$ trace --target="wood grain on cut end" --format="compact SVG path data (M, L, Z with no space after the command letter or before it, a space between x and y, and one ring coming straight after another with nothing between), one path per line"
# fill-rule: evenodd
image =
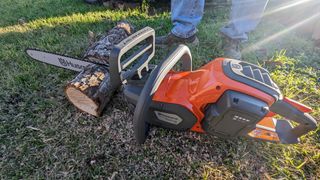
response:
M70 102L74 105L79 109L90 114L95 116L99 116L97 113L98 105L91 99L87 95L83 93L78 89L74 87L68 87L65 92Z

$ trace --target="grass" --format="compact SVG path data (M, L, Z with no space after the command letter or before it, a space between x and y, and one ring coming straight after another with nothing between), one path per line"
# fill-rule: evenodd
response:
M156 128L152 129L151 137L141 149L134 144L132 128L132 113L120 94L113 99L101 118L94 118L78 111L64 97L63 88L67 81L75 77L74 73L32 61L24 53L24 48L33 47L80 57L87 46L87 34L89 30L99 34L112 27L117 20L128 19L139 29L147 25L157 29L157 34L165 34L171 29L169 13L160 13L151 17L145 12L137 9L128 11L108 10L102 7L85 5L81 0L43 0L33 1L29 0L17 1L1 0L0 5L0 72L0 145L0 179L89 178L99 179L113 176L117 178L197 178L210 179L214 178L229 179L237 178L262 179L272 178L279 179L315 179L320 177L320 130L315 131L302 138L302 143L295 145L283 145L252 141L243 139L229 140L206 136L190 132L179 132ZM319 69L320 65L319 57L320 53L312 44L311 40L292 32L253 50L245 52L244 57L248 61L259 64L269 69L273 78L279 85L286 96L300 101L314 108L312 115L319 119L320 115ZM208 9L199 29L200 46L191 47L195 68L215 58L222 55L221 42L218 31L227 19L225 8ZM285 27L266 18L252 35L250 41L243 45L243 49L249 49L257 42L272 34L281 31ZM157 50L156 60L163 58L170 49ZM262 48L266 49L266 53L257 53ZM280 62L281 66L274 66L273 62Z

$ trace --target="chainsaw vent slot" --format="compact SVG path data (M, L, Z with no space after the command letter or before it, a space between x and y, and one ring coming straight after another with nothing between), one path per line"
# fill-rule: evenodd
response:
M272 81L267 70L264 69L257 66L252 65L244 62L241 62L238 64L242 65L242 72L240 68L239 71L240 69L239 73L242 73L239 75L245 76L245 77L253 79L265 85L267 85L273 88L278 89L278 88Z
M259 69L255 69L253 70L254 78L254 79L259 81L263 83L265 83L263 79L261 71Z
M273 87L273 85L270 77L268 73L262 73L260 69L254 69L250 66L243 66L243 70L242 71L244 75L255 80L268 85L272 87Z
M272 81L268 73L262 73L262 77L263 77L265 83L270 86L273 86Z
M230 59L226 59L223 63L224 73L230 78L236 81L240 82L264 92L278 99L281 95L280 91L276 84L274 83L270 77L269 72L265 69L255 65L242 61Z
M247 76L251 78L253 78L253 74L251 66L244 66L243 69L243 73Z

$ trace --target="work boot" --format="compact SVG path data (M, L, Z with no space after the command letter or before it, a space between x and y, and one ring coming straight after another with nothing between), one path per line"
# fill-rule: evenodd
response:
M234 59L240 60L241 59L240 42L239 40L235 40L230 38L223 35L224 37L223 45L224 57Z
M164 36L156 37L155 41L156 45L166 45L181 44L185 44L198 45L199 43L199 42L198 38L194 35L188 38L182 38L178 37L171 33L168 33L170 34Z

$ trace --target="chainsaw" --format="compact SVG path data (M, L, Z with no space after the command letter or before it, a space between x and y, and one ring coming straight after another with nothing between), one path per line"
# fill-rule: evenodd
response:
M182 131L190 130L196 132L227 138L233 138L241 136L267 141L288 144L298 143L300 137L317 128L317 122L310 114L311 108L282 95L279 88L271 78L269 72L265 69L250 63L243 61L226 58L217 58L196 70L192 70L192 58L189 48L184 45L178 45L166 58L156 65L150 63L155 51L155 32L151 27L146 27L130 36L115 46L111 53L108 66L110 73L111 84L114 90L123 85L123 92L128 102L135 104L133 123L135 138L139 144L144 144L151 126L155 126ZM80 72L85 66L92 64L91 62L53 53L28 48L27 54L34 59L60 67ZM181 71L174 71L175 64L180 64ZM129 50L138 49L130 55L128 55ZM275 115L283 117L276 120ZM144 45L140 45L144 41Z

